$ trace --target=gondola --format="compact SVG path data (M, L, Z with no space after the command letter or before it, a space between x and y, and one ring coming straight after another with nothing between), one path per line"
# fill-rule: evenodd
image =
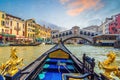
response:
M60 42L53 47L38 58L30 64L23 69L21 70L13 76L12 77L9 75L5 75L5 79L8 80L103 80L98 74L94 72L95 63L95 59L89 57L84 54L82 58L84 59L80 61L77 57L72 54L64 45L61 40Z

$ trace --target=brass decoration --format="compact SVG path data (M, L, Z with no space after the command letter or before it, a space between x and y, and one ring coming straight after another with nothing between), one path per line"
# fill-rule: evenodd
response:
M18 68L22 66L23 66L23 59L22 58L18 58L18 56L16 54L17 50L14 46L11 50L11 52L9 60L5 63L4 64L2 63L1 67L0 65L1 74L4 75L8 74L12 76L16 74L19 70Z
M120 70L119 72L120 68L116 65L112 65L114 62L116 58L116 54L112 51L110 51L107 55L107 59L102 62L99 62L98 65L99 68L104 70L103 76L104 74L107 78L112 79L113 79L112 73L113 74L119 78L120 78Z

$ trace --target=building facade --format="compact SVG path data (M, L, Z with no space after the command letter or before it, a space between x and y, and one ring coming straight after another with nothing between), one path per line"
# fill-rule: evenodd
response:
M46 26L42 26L36 23L34 19L32 19L24 20L18 17L14 16L10 14L8 14L2 11L0 11L0 42L3 42L3 40L11 41L11 39L14 43L16 41L18 42L23 41L27 41L27 40L31 42L34 42L37 38L41 38L47 41L48 40L50 40L51 36L51 29L49 28L44 27Z
M93 25L83 28L83 30L87 30L91 31L98 32L98 30L99 26L95 25Z
M5 12L0 11L0 34L2 34L4 32L5 28L5 16L6 18Z
M11 41L15 41L15 39L20 39L25 37L25 33L24 35L25 31L25 26L23 25L25 25L24 21L20 18L6 13L1 11L0 12L0 34L2 37L2 39L0 40L11 42Z
M113 18L112 22L109 23L109 34L120 34L120 14L116 14L118 15L113 16Z
M44 27L46 26L42 26L38 24L37 25L39 29L38 28L39 32L37 38L41 41L42 41L46 42L51 40L51 29L49 28Z
M100 25L103 27L103 34L120 34L120 14L115 15L111 16L111 18L106 18L104 23Z
M35 37L35 33L36 23L34 19L29 19L25 21L25 37L29 40L33 41Z
M5 24L7 29L3 31L5 31L5 33L9 34L16 35L16 39L21 39L25 38L25 24L24 20L21 19L21 18L8 14L6 14L6 19Z
M106 18L105 23L104 21L103 32L105 34L109 34L110 33L109 29L109 25L113 20L113 18Z

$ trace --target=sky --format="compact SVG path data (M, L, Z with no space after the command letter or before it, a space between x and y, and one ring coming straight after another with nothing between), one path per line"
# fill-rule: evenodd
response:
M3 11L10 14L21 18L27 20L25 19L30 19L32 18L36 20L36 22L44 21L47 22L69 29L74 26L80 26L78 27L83 28L92 25L99 25L103 22L104 22L106 17L111 17L113 15L119 14L120 12L120 0L0 0L0 11Z

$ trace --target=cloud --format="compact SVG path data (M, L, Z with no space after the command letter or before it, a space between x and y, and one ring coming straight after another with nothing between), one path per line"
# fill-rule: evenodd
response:
M60 0L63 5L63 2L67 9L67 14L71 16L76 16L80 14L82 12L86 11L87 10L91 10L89 9L94 10L98 10L104 6L103 3L99 2L102 0Z
M64 4L70 1L71 0L60 0L61 3Z

